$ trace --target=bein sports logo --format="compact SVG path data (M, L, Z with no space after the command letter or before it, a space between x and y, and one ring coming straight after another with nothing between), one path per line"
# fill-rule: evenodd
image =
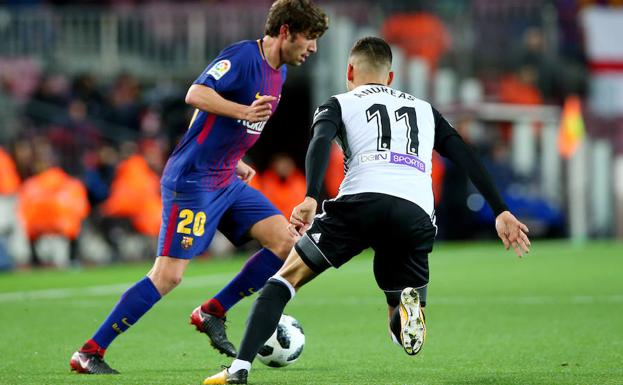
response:
M372 153L366 153L362 154L359 156L359 160L360 164L369 163L386 163L390 160L389 159L390 152L376 152Z
M412 155L397 153L389 151L377 152L366 153L359 155L359 164L376 163L386 163L403 165L414 168L422 172L426 171L425 163L416 156Z
M402 154L391 152L391 156L390 163L404 165L415 168L421 172L425 172L425 163L417 157L413 155Z

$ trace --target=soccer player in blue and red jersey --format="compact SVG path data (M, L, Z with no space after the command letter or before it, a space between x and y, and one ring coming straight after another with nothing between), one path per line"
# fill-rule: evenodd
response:
M246 184L256 172L240 159L258 139L267 121L278 104L286 74L286 64L299 66L317 49L316 40L328 29L328 20L324 12L309 0L277 0L271 5L265 28L265 36L257 41L242 41L224 49L189 88L185 101L196 109L189 128L169 159L161 179L163 210L157 257L153 266L146 276L126 291L96 332L71 358L70 367L78 373L101 374L119 373L103 361L104 352L115 338L134 324L162 297L178 285L189 261L208 247L217 229L224 233L235 245L254 238L264 247L251 257L239 273L219 293L192 312L191 321L199 331L207 333L216 350L233 357L237 352L224 332L225 312L242 298L258 290L282 265L294 243L294 237L287 231L288 221L263 195Z

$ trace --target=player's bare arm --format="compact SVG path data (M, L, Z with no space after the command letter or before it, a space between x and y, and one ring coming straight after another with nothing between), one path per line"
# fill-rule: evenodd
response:
M185 100L186 103L200 110L217 115L229 117L234 119L245 120L254 123L268 120L272 113L272 107L270 103L276 100L276 97L269 95L264 95L259 97L249 106L230 101L224 98L213 89L204 85L194 84L188 90Z

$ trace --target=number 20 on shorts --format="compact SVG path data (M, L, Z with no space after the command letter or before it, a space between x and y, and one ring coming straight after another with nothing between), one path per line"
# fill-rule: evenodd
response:
M177 227L177 232L183 234L192 234L199 237L203 235L205 230L206 214L201 211L195 213L191 210L187 209L182 209L179 214L180 221ZM192 225L192 231L191 228L191 223Z

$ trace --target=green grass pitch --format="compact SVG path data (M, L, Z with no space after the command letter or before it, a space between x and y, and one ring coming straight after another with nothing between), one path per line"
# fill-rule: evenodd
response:
M299 362L287 368L273 370L255 361L250 384L401 384L623 384L623 244L609 242L574 245L564 242L537 242L530 255L520 261L497 243L439 244L430 258L431 272L427 314L428 336L422 352L417 357L409 357L391 343L387 332L385 298L376 287L371 270L371 254L367 251L339 270L330 270L301 291L285 311L302 322L308 342ZM80 376L70 373L68 363L71 353L94 332L124 289L147 271L148 265L124 265L74 271L38 271L0 275L0 384L198 384L230 361L210 348L206 337L188 326L188 317L192 309L219 289L245 261L240 258L228 261L191 262L185 282L110 347L106 360L123 374L114 377ZM230 312L229 335L235 343L239 343L252 300L246 299Z

